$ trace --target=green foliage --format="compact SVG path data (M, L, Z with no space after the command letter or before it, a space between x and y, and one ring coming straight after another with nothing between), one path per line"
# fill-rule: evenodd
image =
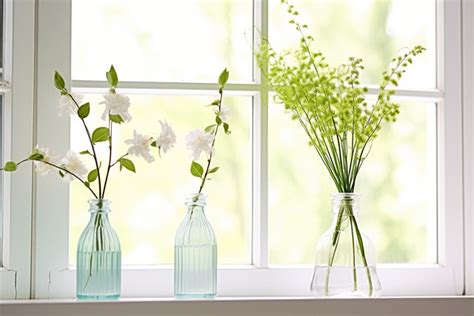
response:
M120 158L119 161L120 165L120 169L121 171L123 167L124 168L130 171L135 173L136 171L135 165L134 164L130 159L124 158Z
M95 129L93 133L92 134L92 141L95 145L95 143L107 141L109 137L109 129L106 127L100 127L96 129Z
M219 167L215 167L211 169L210 169L208 173L210 174L214 173L218 171Z
M106 73L106 77L109 84L112 89L114 89L117 87L118 83L118 78L117 74L113 65L111 65L110 69Z
M314 147L325 165L339 192L354 192L357 176L362 165L370 151L373 140L377 137L383 122L394 122L399 114L399 104L390 100L395 92L391 86L396 86L414 57L426 50L422 46L417 46L392 59L388 69L383 72L378 99L371 105L365 98L367 89L360 86L360 74L364 68L362 59L350 57L345 64L334 67L326 63L323 53L311 48L315 45L313 37L305 35L303 31L305 27L296 22L297 10L286 0L282 0L292 18L288 23L293 24L301 37L298 48L280 53L275 52L265 39L256 55L257 62L276 92L275 101L284 105L292 118L301 124L309 138L310 145Z
M229 78L229 72L226 67L220 75L218 79L219 86L222 88L224 87L227 82Z
M191 174L196 177L201 178L203 177L204 171L203 167L198 163L194 161L192 161L190 169Z
M110 121L114 122L112 123L116 123L119 124L124 123L124 120L123 119L119 114L115 115L110 114L109 117Z
M97 169L93 169L95 170L90 171L87 177L88 182L90 183L94 182L97 178L99 173Z
M17 170L17 164L15 162L11 161L7 162L6 162L4 167L3 170L8 172L12 172Z
M64 91L65 89L65 82L61 75L56 71L55 70L54 79L54 84L57 89L61 91Z
M28 160L40 161L44 159L44 155L40 152L38 151L40 150L35 149L32 154L28 157Z
M87 118L90 112L90 103L88 102L80 106L77 113L80 118L82 119Z
M80 154L83 155L89 155L93 156L92 152L91 154L89 150L83 150L85 151L81 151Z

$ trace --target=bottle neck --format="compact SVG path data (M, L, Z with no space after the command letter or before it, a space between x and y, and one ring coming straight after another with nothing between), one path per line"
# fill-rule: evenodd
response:
M332 206L333 222L333 226L339 223L344 223L349 221L344 221L344 219L351 217L357 218L359 214L360 210L360 194L354 193L336 193L332 195ZM339 229L345 229L342 225Z
M108 200L91 199L90 201L89 199L89 212L92 216L97 214L104 215L108 214L111 210L110 209L110 203L112 203Z
M192 194L186 197L186 204L188 211L188 215L196 215L200 214L204 215L204 208L206 204L206 195L202 194L203 193L200 193L196 194Z

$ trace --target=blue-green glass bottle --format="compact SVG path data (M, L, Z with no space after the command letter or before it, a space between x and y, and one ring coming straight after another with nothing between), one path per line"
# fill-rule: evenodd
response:
M77 250L76 291L76 295L78 299L98 300L111 300L120 298L121 286L121 251L119 239L116 233L110 224L108 216L110 201L94 199L89 201L90 221L80 237Z
M181 224L177 232L175 242L174 293L177 298L211 298L216 296L217 288L217 245L214 232L210 224L205 215L204 209L206 198L204 194L193 194L188 197L186 203L188 209L185 219Z

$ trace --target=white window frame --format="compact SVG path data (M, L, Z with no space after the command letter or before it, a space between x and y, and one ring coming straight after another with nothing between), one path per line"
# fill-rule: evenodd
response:
M437 102L438 177L438 264L426 265L399 264L395 265L380 264L378 268L385 295L458 295L464 293L463 185L463 149L461 51L461 0L442 1L437 0L437 90L397 90L395 98ZM244 84L227 84L228 93L246 93L253 96L253 222L252 265L219 267L218 292L220 296L308 296L312 266L268 266L268 169L267 165L268 157L268 88L258 68L254 67L254 83ZM57 119L56 108L57 92L51 83L54 70L59 70L70 84L71 62L71 0L56 1L47 0L37 2L37 50L36 139L38 143L56 148L59 152L65 152L69 145L69 121ZM35 178L35 188L33 216L35 220L33 294L37 298L51 298L74 297L75 289L75 270L69 267L68 254L69 203L67 186L49 177ZM124 266L122 296L129 297L172 297L173 285L173 272L171 266L133 267ZM143 82L121 82L122 91L129 93L160 93L172 91L194 90L214 92L216 84L206 83ZM254 22L260 29L263 36L268 35L268 0L254 0ZM106 82L72 81L73 90L83 92L106 91ZM368 95L377 94L377 89L370 87Z
M2 156L3 161L16 160L23 156L33 148L34 114L33 110L34 96L34 71L35 67L34 58L34 20L35 15L34 8L29 1L21 1L5 0L4 5L4 70L4 80L11 83L9 88L2 88L5 100L2 109L2 143L3 147ZM2 178L3 186L3 241L3 261L0 267L0 299L30 298L32 219L31 215L33 190L32 183L33 172L31 167L26 167L16 172L14 176L8 173L4 173Z

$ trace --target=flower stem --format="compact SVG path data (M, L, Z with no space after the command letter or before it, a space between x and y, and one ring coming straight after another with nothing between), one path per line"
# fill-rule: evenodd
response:
M112 127L112 122L109 117L109 154L108 165L105 179L102 194L102 198L104 198L108 181L110 171L112 167Z
M101 175L100 175L98 157L96 153L94 144L92 140L91 134L87 125L84 119L80 118L82 122L89 140L93 154L93 158L95 163L98 175L99 196L98 198L100 199L104 198L102 196L102 188ZM74 103L79 110L80 106L74 98L71 93L67 92L67 93ZM97 198L97 197L94 192L94 196Z
M38 162L44 163L53 167L57 169L67 173L74 177L87 187L91 193L92 193L95 198L99 198L98 197L94 191L89 187L91 186L86 185L85 181L80 178L80 177L64 168L61 167L49 162L45 161L40 161Z
M205 172L202 178L198 193L201 193L203 189L209 173L210 168L213 155L214 148L218 131L219 129L220 124L218 124L215 129L214 134L214 138L211 147L212 148L209 155ZM222 111L221 110L222 103L223 97L223 89L221 88L220 87L219 92L220 96L218 108L218 112Z

